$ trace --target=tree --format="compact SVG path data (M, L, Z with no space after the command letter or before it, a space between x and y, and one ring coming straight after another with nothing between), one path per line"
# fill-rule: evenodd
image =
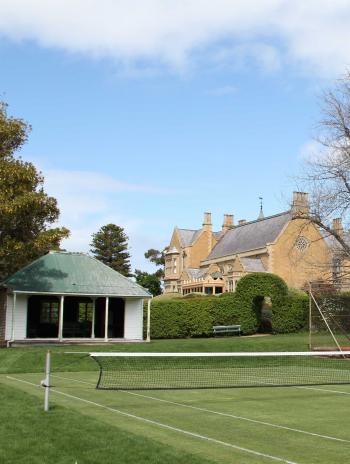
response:
M92 236L91 251L96 258L116 271L127 277L131 277L130 256L128 249L128 237L125 233L123 228L114 224L108 224L99 228L99 231Z
M149 259L151 262L158 266L164 266L165 262L165 254L163 250L161 253L161 251L154 249L150 249L144 254L145 258Z
M147 259L151 262L157 266L161 266L156 272L156 274L161 280L164 276L165 256L166 249L162 251L160 251L156 249L149 249L144 255L146 259Z
M161 285L159 277L156 273L151 274L146 272L142 272L142 271L136 269L135 272L136 282L143 287L149 290L152 295L155 296L160 295L162 292Z
M15 154L26 142L31 128L25 121L7 116L7 104L0 102L0 281L50 250L59 248L61 240L69 236L69 231L65 227L48 229L48 225L57 221L59 217L59 211L56 199L47 195L44 191L44 178L31 162L25 162L20 158L15 158Z
M309 159L303 176L300 180L304 189L309 192L310 208L307 218L323 231L326 236L330 237L330 241L333 245L333 262L350 258L350 243L341 224L348 230L350 222L350 71L348 71L342 79L338 80L333 89L325 91L322 96L322 117L318 125L318 130L315 139L318 145L318 152ZM342 220L334 222L335 217Z

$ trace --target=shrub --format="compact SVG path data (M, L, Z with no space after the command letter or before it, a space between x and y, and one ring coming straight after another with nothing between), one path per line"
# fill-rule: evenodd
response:
M197 292L192 292L194 293L190 293L183 296L184 299L201 298L205 298L211 296L206 294Z
M187 336L184 321L185 316L183 299L174 299L172 300L163 300L153 301L151 307L151 338L183 338Z
M290 289L282 305L274 310L273 317L273 331L276 333L286 333L295 332L307 328L308 322L308 315L309 299L307 293Z
M194 294L190 294L186 297L170 299L163 298L159 299L153 298L151 313L151 335L152 339L164 338L206 337L212 335L212 326L217 325L228 325L239 324L244 335L256 333L260 325L262 300L264 296L270 296L272 304L272 323L273 331L277 333L295 332L306 327L308 310L308 296L303 292L288 289L284 281L276 275L265 273L252 273L242 278L238 283L236 293L226 293L219 296L209 296Z
M202 298L185 298L170 300L153 300L151 310L151 335L152 339L161 338L207 337L212 335L212 329L214 325L225 325L240 324L243 333L251 333L251 327L253 326L254 320L250 312L243 314L239 306L236 302L235 294L231 293L223 298L214 296L209 296Z
M164 293L160 295L155 296L153 299L153 301L156 300L166 300L178 298L183 298L183 294L170 292L168 293Z
M255 333L259 328L261 321L261 304L264 297L267 296L271 298L272 306L272 325L274 330L274 321L275 315L284 304L288 291L286 283L279 276L269 273L257 273L259 272L246 275L238 281L236 292L237 303L240 307L241 311L246 319L250 313L249 322L249 327L246 329L248 333Z

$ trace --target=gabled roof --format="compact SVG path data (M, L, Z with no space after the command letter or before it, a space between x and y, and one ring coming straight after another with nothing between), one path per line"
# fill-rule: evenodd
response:
M201 229L197 230L183 229L178 229L179 236L181 243L184 247L189 246L191 246L201 232Z
M193 245L193 244L199 236L202 231L202 229L197 230L183 229L177 229L182 246L186 247L189 246ZM222 234L222 230L217 232L212 232L217 241L218 240Z
M226 233L215 246L205 261L256 249L265 247L267 243L274 242L284 227L293 217L289 211L280 214L249 222L234 227L226 232Z
M16 291L44 293L113 296L125 297L129 296L136 297L150 297L151 295L142 287L89 255L82 253L56 252L49 252L14 274L4 281L2 285Z

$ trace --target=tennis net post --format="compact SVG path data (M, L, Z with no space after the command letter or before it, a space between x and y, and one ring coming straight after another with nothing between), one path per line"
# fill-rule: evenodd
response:
M45 363L45 378L41 383L44 388L44 411L47 412L49 411L49 404L50 384L51 363L51 354L49 349L46 354Z

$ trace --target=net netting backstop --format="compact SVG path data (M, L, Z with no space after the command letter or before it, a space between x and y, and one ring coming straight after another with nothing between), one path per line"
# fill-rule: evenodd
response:
M310 342L310 350L335 350L340 349L344 351L350 350L350 294L342 292L335 286L326 282L315 282L310 284L309 295L310 293L310 312L309 316Z
M299 352L211 353L90 353L90 356L100 365L100 375L97 386L98 389L139 390L152 389L193 389L247 387L266 386L284 386L342 384L350 384L350 355L338 352Z

